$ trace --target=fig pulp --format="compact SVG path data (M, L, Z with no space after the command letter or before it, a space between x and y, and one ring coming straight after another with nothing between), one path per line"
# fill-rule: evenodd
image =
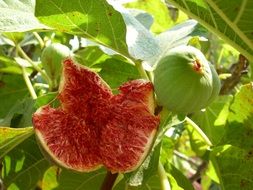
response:
M119 89L121 93L114 96L109 86L95 73L85 67L75 63L70 59L65 59L63 66L63 73L60 86L58 99L60 100L61 106L57 108L52 108L48 105L44 106L36 111L33 116L33 122L36 134L42 146L54 161L63 167L78 171L85 172L94 170L103 165L113 172L128 172L137 168L145 158L152 143L154 135L159 124L159 118L154 115L153 85L149 82L144 80L136 80L125 83Z

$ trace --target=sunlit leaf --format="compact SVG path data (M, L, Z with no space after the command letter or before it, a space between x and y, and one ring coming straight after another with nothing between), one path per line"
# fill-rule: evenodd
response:
M35 189L39 181L49 166L48 162L41 153L39 149L35 140L34 136L32 136L19 145L6 155L3 160L3 165L2 174L5 187L9 190L22 190Z
M32 127L22 128L14 128L4 127L0 127L0 158L2 157L11 150L22 142L27 138L33 134L33 129Z
M0 1L0 32L22 32L30 30L37 29L47 28L47 27L43 25L38 21L34 15L35 4L35 0L22 0L24 1L16 0L7 0L3 1Z
M240 52L249 59L253 61L253 21L250 17L250 15L253 15L253 1L241 0L227 0L223 1L215 0L178 0L168 0L166 1L174 5L180 9L193 18L197 20L210 31L214 33L220 37Z

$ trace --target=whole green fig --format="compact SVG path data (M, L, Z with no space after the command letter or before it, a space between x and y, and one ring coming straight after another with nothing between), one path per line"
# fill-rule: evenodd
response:
M66 46L59 43L53 43L44 48L41 55L41 60L43 67L48 75L51 79L53 83L53 88L57 88L57 87L59 83L62 67L62 62L66 57L70 56L70 49Z
M154 71L154 84L155 92L157 96L158 104L167 108L171 111L175 113L181 113L186 114L194 112L199 110L205 107L218 95L220 87L220 83L215 69L211 69L208 62L203 54L197 49L193 47L189 46L180 46L170 50L158 63Z

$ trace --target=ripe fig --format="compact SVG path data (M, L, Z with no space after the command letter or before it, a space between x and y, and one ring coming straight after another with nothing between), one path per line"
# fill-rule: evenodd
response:
M173 112L186 114L194 112L199 110L207 106L217 95L219 91L219 80L217 76L216 71L211 69L208 62L203 54L197 49L193 47L189 46L180 46L170 50L158 63L154 71L154 84L155 92L157 96L158 103Z
M136 80L123 84L119 89L121 93L111 98L110 115L107 125L102 130L100 151L104 165L112 172L126 173L134 170L140 166L149 151L159 123L159 118L154 115L154 106L153 87L151 83L144 80Z
M146 156L150 148L159 123L159 118L154 115L154 107L153 86L150 82L143 80L136 80L125 83L119 89L121 93L114 96L109 86L95 73L83 66L74 63L69 58L64 61L63 70L63 74L60 85L58 98L61 104L59 108L52 108L48 105L42 107L35 112L33 116L33 122L36 135L43 148L52 159L61 166L77 171L86 172L94 170L104 164L111 172L128 172L138 168Z
M33 116L33 122L36 136L44 149L52 158L57 163L61 166L77 171L86 172L94 170L103 164L101 158L99 151L100 125L101 122L106 122L104 119L107 113L103 109L107 110L107 106L112 95L113 95L110 89L102 79L98 75L87 68L78 64L74 64L72 60L68 59L64 61L63 74L63 80L60 86L58 99L60 100L61 106L57 108L52 108L48 105L42 107L35 112Z
M44 69L53 82L53 88L55 88L58 86L60 78L62 67L62 61L69 56L70 56L70 49L66 46L59 43L52 43L43 49L41 56L41 61Z

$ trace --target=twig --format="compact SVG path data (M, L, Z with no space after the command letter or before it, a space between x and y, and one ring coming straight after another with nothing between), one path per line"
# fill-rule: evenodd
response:
M33 99L37 99L37 96L32 84L27 73L28 72L26 72L24 67L20 67L22 68L23 79L24 77L25 82L30 93Z
M145 79L150 80L145 70L143 69L141 61L137 61L136 60L135 65L139 73L143 79Z
M113 174L109 171L108 171L106 176L101 187L101 190L111 190L118 175L118 173Z
M158 173L160 180L161 186L161 190L171 190L170 183L169 183L167 175L165 170L161 162L159 162L158 169Z
M227 78L224 82L221 89L220 94L228 94L231 90L235 89L234 88L240 81L242 74L244 74L247 69L249 62L244 56L240 54L238 62L234 64L230 67L231 77Z
M206 135L197 124L190 119L191 118L186 117L185 120L185 121L193 127L200 136L201 134L201 136L206 143L207 145L212 146L212 144L208 137Z
M42 48L46 45L45 44L43 40L37 32L33 32L33 34L38 41L39 43L41 48Z
M176 150L173 151L175 155L181 159L186 161L192 165L194 165L196 167L200 166L198 165L200 164L197 164L195 160L181 153Z
M23 50L20 46L20 45L17 44L16 47L17 51L21 54L21 56L25 59L31 64L34 69L40 73L41 73L41 75L46 81L49 85L51 88L51 83L52 83L50 78L49 77L40 67L35 64Z
M197 180L201 177L202 172L206 169L208 165L206 161L202 161L204 162L200 165L199 166L197 169L196 173L189 178L190 181L193 182Z

